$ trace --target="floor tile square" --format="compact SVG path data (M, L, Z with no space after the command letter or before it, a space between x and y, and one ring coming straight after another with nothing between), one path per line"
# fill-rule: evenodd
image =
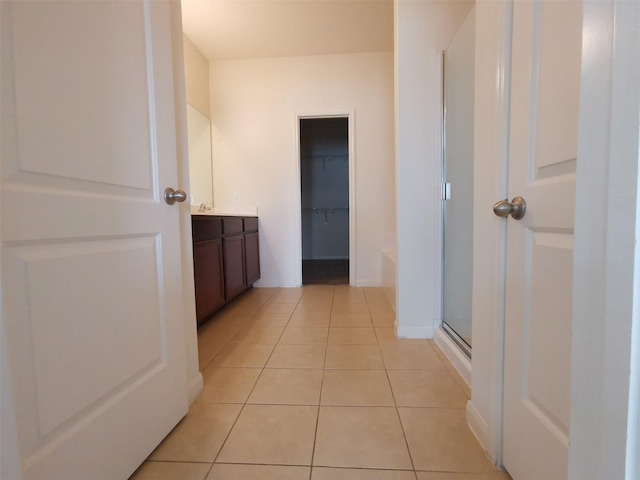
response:
M237 344L229 343L214 359L210 365L228 367L263 367L274 349L274 345L264 344Z
M323 307L331 307L333 300L332 296L320 295L308 295L302 297L299 302L298 306Z
M312 304L304 303L306 304L301 304L297 306L294 312L296 314L331 314L331 302L326 302L320 305Z
M395 313L384 313L380 314L376 313L372 313L371 316L374 327L389 327L391 328L395 327L395 321L396 317Z
M130 480L205 480L211 464L205 463L165 462L149 461L145 461L129 479Z
M335 287L331 285L303 285L302 290L303 296L312 295L323 295L332 297L335 289Z
M391 314L395 312L392 306L384 294L379 296L368 296L367 301L369 312L373 314Z
M446 369L446 366L434 350L434 347L429 344L409 344L381 343L380 348L385 366L388 370L395 369Z
M213 342L204 347L199 347L198 353L199 367L201 371L207 367L219 352L223 350L227 343L213 343Z
M382 370L326 370L322 387L321 405L347 406L394 406L394 400L387 376L386 371Z
M346 345L351 344L356 345L360 344L361 345L377 345L377 338L374 329L369 327L332 327L329 332L328 344L341 344Z
M290 465L310 465L312 456L318 407L313 406L268 405L246 405L229 435L225 444L217 459L217 463L240 463Z
M321 345L313 344L311 345L277 345L267 364L267 368L291 368L314 369L322 369L324 365L326 349L326 345Z
M267 326L263 326L251 325L250 323L246 325L232 338L231 343L263 344L276 344L285 327Z
M337 303L333 305L332 312L334 314L338 314L342 313L347 314L369 314L369 310L366 302L356 302L354 303Z
M244 403L247 399L257 380L262 370L259 368L237 368L215 367L211 366L203 371L204 387L201 395L197 398L196 402L213 403Z
M364 291L367 296L372 295L383 295L384 293L384 288L382 287L364 287Z
M414 471L390 470L353 469L343 468L313 467L311 480L417 480Z
M367 305L366 297L362 294L363 295L352 296L340 295L334 294L333 303L333 307L339 306L355 304L363 305Z
M279 344L326 344L329 330L327 327L310 327L288 326L284 331L280 339Z
M327 348L327 356L325 364L325 369L384 369L384 366L378 345L329 345Z
M417 472L417 476L418 480L511 480L511 477L505 472L501 472L496 470L496 474L479 474L457 473L433 472Z
M379 344L388 343L392 343L402 345L410 345L414 344L429 345L429 340L427 339L401 338L397 338L394 327L376 327L375 330Z
M366 297L362 291L348 292L350 291L335 291L333 298L334 303L348 303L353 302L366 303Z
M296 291L291 292L284 290L280 290L273 295L270 299L274 303L297 303L302 297L302 292Z
M191 405L189 412L155 450L148 459L152 460L192 462L213 462L217 455L242 408L240 404L205 404L197 402Z
M248 321L246 325L262 326L281 327L286 326L289 321L291 314L266 314L256 314Z
M433 407L456 408L465 408L468 398L448 370L389 370L388 373L397 406L414 407Z
M310 467L290 466L260 465L220 464L215 464L205 480L309 480Z
M396 409L391 407L329 407L321 406L319 415L314 458L314 466L350 467L392 469L413 469Z
M224 314L230 314L239 315L250 316L254 314L260 309L262 305L262 301L250 302L244 302L236 301L226 306L223 311Z
M269 313L278 314L293 313L296 307L297 303L292 302L290 303L274 303L268 302L260 308L257 312L260 314L265 314Z
M198 345L200 349L205 349L211 344L225 344L242 328L247 319L238 320L234 318L230 320L221 320L214 318L202 326L198 332Z
M297 369L264 369L247 403L258 404L281 404L304 405L318 405L323 381L323 370Z
M294 313L291 317L288 326L320 327L329 327L330 321L330 312L324 313L312 313L302 314Z
M466 473L495 473L496 470L487 457L468 427L465 421L465 409L424 408L398 408L404 430L416 470L457 472Z
M333 312L331 316L331 327L371 327L373 326L370 314L366 313L337 313Z

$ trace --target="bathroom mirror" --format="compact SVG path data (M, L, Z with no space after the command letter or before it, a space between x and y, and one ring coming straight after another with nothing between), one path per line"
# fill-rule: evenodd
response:
M190 203L195 207L201 211L206 211L211 209L213 205L213 189L211 143L211 120L191 105L187 104L188 151L188 152L189 153L190 187Z

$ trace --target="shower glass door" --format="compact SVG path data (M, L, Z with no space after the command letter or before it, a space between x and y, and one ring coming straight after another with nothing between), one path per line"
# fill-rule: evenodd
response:
M445 200L443 200L444 224L443 252L443 327L470 357L472 343L471 330L472 295L473 233L473 170L474 62L474 8L468 16L443 54L444 76L444 163Z

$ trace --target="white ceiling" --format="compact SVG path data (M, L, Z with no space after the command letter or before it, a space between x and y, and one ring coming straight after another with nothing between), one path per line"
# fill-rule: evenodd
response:
M183 30L189 38L209 60L238 59L331 54L393 50L393 0L182 0Z

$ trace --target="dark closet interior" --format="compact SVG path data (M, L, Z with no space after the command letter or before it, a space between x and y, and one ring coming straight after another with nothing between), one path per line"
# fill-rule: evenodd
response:
M339 118L313 118L300 120L300 141L302 224L302 284L349 284L349 156L348 117Z

